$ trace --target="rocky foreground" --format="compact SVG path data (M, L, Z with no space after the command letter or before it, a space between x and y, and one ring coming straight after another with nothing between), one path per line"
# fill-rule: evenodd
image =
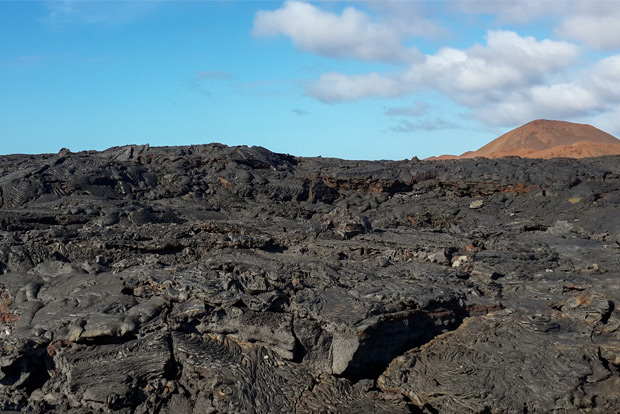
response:
M0 162L0 410L36 413L465 413L620 412L620 272L620 157L538 160L513 158L441 161L359 162L274 154L262 148L211 146L156 148L133 146L94 152L2 156Z

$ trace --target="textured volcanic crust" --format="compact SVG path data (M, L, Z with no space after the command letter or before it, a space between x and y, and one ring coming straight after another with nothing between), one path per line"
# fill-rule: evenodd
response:
M620 225L620 157L534 160L527 159L370 162L295 157L257 148L212 145L185 147L126 146L100 152L0 156L0 411L37 413L381 413L620 412Z
M434 340L420 349L417 348L394 360L379 381L382 388L404 393L419 407L435 407L448 412L482 412L486 411L507 412L549 412L582 408L593 408L593 396L584 390L588 382L610 378L610 373L598 355L600 345L590 342L588 329L562 326L574 322L571 317L560 313L534 317L526 314L515 314L508 309L479 318L470 318L457 330ZM615 411L600 400L597 405L600 411ZM598 399L609 397L603 393Z

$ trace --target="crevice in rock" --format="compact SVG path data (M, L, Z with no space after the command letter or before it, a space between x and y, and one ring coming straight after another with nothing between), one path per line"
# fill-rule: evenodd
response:
M172 335L168 335L166 338L166 344L167 342L170 357L164 368L163 378L169 381L174 380L179 380L182 375L183 365L177 362L174 353L174 348L173 344Z
M610 373L612 375L618 376L620 373L618 369L614 366L603 356L600 348L599 347L597 354L599 360L604 369ZM580 382L584 383L586 379L584 379Z
M25 391L29 394L35 390L41 388L49 380L50 376L47 369L48 364L46 360L50 358L43 347L33 343L27 343L21 356L14 360L10 365L2 367L3 378L0 381L0 385L4 387L15 387L15 389L21 389Z
M349 365L341 376L355 382L364 379L371 379L376 380L385 370L392 360L410 349L420 347L442 334L458 329L465 318L475 315L485 314L492 310L501 309L503 305L499 304L493 306L477 305L463 306L456 299L448 303L434 304L424 310L400 312L392 315L383 316L372 326L365 329L360 339L360 344Z
M425 414L439 414L440 411L431 405L427 403L423 407L419 412Z
M352 360L342 376L354 382L367 378L376 379L382 374L393 359L410 349L424 345L439 335L457 329L470 313L466 308L455 306L451 309L441 308L431 310L404 312L394 315L389 315L364 331L359 346Z
M615 309L615 304L613 301L609 301L609 307L606 313L601 316L601 323L606 324L611 316L613 312Z
M303 345L300 340L295 333L295 329L291 329L291 334L293 335L294 339L293 357L291 361L297 363L302 363L305 356L306 356L307 352L306 348Z
M541 224L529 224L531 225L526 225L522 227L522 232L536 232L538 231L543 232L548 230L548 226Z
M165 246L158 246L150 247L144 246L133 249L138 253L143 254L157 254L166 256L167 255L174 255L182 253L186 246L178 245L167 245Z

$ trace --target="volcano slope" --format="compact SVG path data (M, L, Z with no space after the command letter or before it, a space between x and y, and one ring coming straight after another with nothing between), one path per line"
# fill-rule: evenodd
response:
M528 123L506 133L475 151L469 151L457 156L447 154L427 159L432 160L461 159L482 157L489 158L498 158L514 156L529 158L586 158L613 155L620 155L620 140L613 136L591 125L560 121L539 119Z
M0 160L0 410L36 413L311 413L620 412L620 230L620 157L538 160L514 158L453 160L440 162L408 161L359 162L276 154L259 147L231 147L212 145L185 147L129 146L94 152L2 156Z

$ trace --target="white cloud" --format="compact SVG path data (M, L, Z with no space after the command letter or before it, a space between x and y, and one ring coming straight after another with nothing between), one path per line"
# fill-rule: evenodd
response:
M481 14L495 16L500 22L527 23L535 19L564 12L569 4L575 2L572 0L556 0L552 1L546 0L510 0L500 1L478 0L470 0L453 2L452 5L456 10L474 15L479 15Z
M596 64L572 75L573 82L550 82L526 87L508 94L501 101L491 105L487 103L473 108L478 118L488 124L503 125L511 125L523 123L536 118L573 119L586 122L588 118L602 119L602 125L617 125L612 130L616 131L620 130L620 121L614 120L614 116L609 114L618 113L618 105L620 105L620 74L612 68L620 62L620 55L606 58Z
M605 114L617 114L620 103L620 54L592 62L592 56L583 53L589 47L604 49L620 48L620 7L616 1L578 0L532 1L528 0L496 2L481 0L441 3L390 1L378 2L360 0L373 15L348 7L339 13L326 12L308 3L289 1L277 10L260 12L255 16L253 33L257 36L287 35L298 49L320 55L369 61L391 61L404 63L401 70L389 73L374 72L351 75L337 72L325 72L315 81L306 84L306 94L328 103L357 100L369 97L389 98L408 95L425 90L437 91L468 109L471 115L489 125L514 125L538 118L571 119L581 121L595 117L620 128L620 122ZM465 49L445 47L425 56L404 42L413 37L436 37L447 36L442 24L429 18L434 14L444 17L449 9L453 18L470 19L465 24L477 24L479 15L491 16L496 28L509 21L513 25L550 24L556 39L538 39L506 30L488 30L485 42ZM441 127L437 120L415 122L405 119L391 129L400 132ZM424 115L425 107L386 108L385 115L407 117Z
M446 92L454 91L471 92L507 87L520 83L527 72L503 61L499 55L495 60L493 56L482 56L484 53L470 53L450 48L443 48L435 55L428 56L424 63L413 65L406 76L414 83L422 85L430 81L433 85Z
M493 31L488 33L486 46L478 45L466 50L443 48L433 55L428 55L423 62L411 64L407 70L396 74L385 74L373 73L350 76L339 73L326 73L306 90L308 94L326 102L334 102L360 99L366 97L392 97L406 95L426 89L439 91L457 103L470 109L473 116L489 125L515 125L539 118L570 119L598 116L616 109L620 103L620 55L608 57L583 68L575 67L579 54L579 48L575 45L561 41L543 40L539 41L531 37L522 37L513 32ZM391 130L402 132L430 128L441 124L408 121L403 120ZM416 108L397 108L385 114L405 116ZM608 123L612 123L611 118L603 118Z
M491 125L513 125L525 123L537 118L560 119L570 119L603 110L604 102L595 91L588 90L579 84L553 84L551 85L536 85L507 95L505 99L492 105L483 105L474 108L476 116L485 123Z
M489 31L486 46L478 45L464 51L452 48L442 48L437 54L427 56L422 63L413 63L407 71L394 75L381 75L377 73L351 76L333 72L325 74L307 90L308 94L326 102L332 102L358 99L369 96L389 97L403 95L422 89L435 89L445 93L459 103L474 104L478 101L486 101L494 99L498 94L530 84L536 84L541 78L571 65L578 58L578 48L570 43L547 40L538 41L532 37L522 37L511 31Z
M529 92L530 97L529 101L536 107L549 109L553 108L556 112L568 115L572 115L583 112L593 110L599 107L600 101L597 95L596 91L590 90L579 84L573 83L569 84L538 85L531 88Z
M345 8L340 15L323 11L310 4L297 1L290 1L285 3L283 7L273 11L259 11L256 15L254 20L253 35L258 37L267 36L285 35L289 37L297 48L301 50L327 56L341 58L353 58L372 61L405 61L418 54L415 50L408 50L403 46L399 32L392 27L373 22L369 15L352 7Z
M498 89L503 92L536 82L544 76L572 65L578 57L578 48L569 43L546 40L538 41L532 37L522 37L512 31L488 31L486 46L477 45L465 51L449 48L442 49L435 55L428 56L424 63L412 65L407 75L415 83L420 85L430 85L462 101L477 98L473 93L493 96Z
M432 10L437 6L429 7L430 3L420 1L384 0L379 1L373 0L366 0L362 2L368 9L376 13L383 24L392 28L398 32L404 35L428 38L444 38L448 36L450 32L441 22L432 18Z
M420 130L429 131L449 129L453 129L458 127L458 125L454 123L438 117L434 118L435 119L415 122L405 119L402 120L395 126L389 128L393 131L406 133L413 132Z
M603 15L580 15L569 17L557 28L556 33L561 36L578 40L592 47L600 49L616 49L620 48L620 7L616 8L615 13Z
M349 100L355 100L369 96L392 97L403 94L403 85L398 79L386 77L373 72L369 74L350 76L333 72L322 74L319 80L310 86L307 90L307 94L316 98L324 102L335 102Z
M544 118L549 118L554 119L555 117L544 113L530 105L527 97L520 93L513 93L506 97L506 99L493 105L481 105L474 110L476 118L488 125L516 125L525 123L535 119Z
M462 12L475 16L482 15L494 17L497 23L507 23L530 24L537 20L545 19L546 23L582 16L593 16L603 17L618 13L618 3L614 0L507 0L499 1L477 0L451 2L453 9Z
M595 71L596 76L606 79L614 81L620 81L620 55L616 55L605 58L598 62L596 66Z
M531 24L533 21L545 19L549 22L560 21L554 32L559 36L565 38L578 40L591 47L602 49L620 49L620 7L618 1L612 0L535 0L503 1L471 0L467 1L453 2L455 9L472 15L484 14L493 16L501 23Z

